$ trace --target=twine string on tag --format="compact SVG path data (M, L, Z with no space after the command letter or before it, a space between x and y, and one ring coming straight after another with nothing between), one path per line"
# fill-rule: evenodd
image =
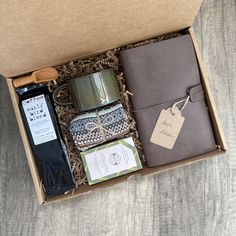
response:
M186 98L174 103L172 107L171 106L171 111L172 115L176 115L175 114L173 111L175 107L179 104L183 103L184 101L184 103L181 109L178 110L181 112L182 112L186 106L189 101L190 97L191 96L187 96Z
M86 130L90 131L88 133L84 135L84 138L86 138L89 134L93 132L94 130L99 129L99 131L102 136L102 140L105 141L106 141L105 132L107 132L111 134L112 135L116 135L117 133L110 130L104 127L104 124L106 124L107 120L111 119L108 123L108 124L113 123L114 119L113 117L109 115L110 116L106 117L104 121L102 122L99 116L98 112L96 112L97 122L98 123L94 122L88 122L85 126Z

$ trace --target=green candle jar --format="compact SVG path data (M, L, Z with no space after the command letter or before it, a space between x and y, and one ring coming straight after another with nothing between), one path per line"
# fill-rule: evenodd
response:
M81 112L90 110L105 106L114 102L120 99L120 94L118 84L116 79L114 69L109 69L103 71L91 74L72 80L64 85L60 86L55 90L53 94L53 101L59 105L69 105L73 104L76 109ZM60 90L65 87L69 87L70 92L72 96L72 101L59 101L57 97Z

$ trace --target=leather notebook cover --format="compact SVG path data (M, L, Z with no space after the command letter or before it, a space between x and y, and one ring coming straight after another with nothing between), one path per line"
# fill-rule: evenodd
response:
M121 51L120 57L128 89L133 95L131 99L139 133L143 148L147 166L152 167L162 165L191 157L209 152L216 149L216 144L209 116L202 85L195 53L190 35L185 35L179 37L127 50ZM188 96L190 97L189 101L183 110L182 115L185 119L182 128L172 149L168 149L153 143L150 141L154 128L162 109L168 109L176 102Z

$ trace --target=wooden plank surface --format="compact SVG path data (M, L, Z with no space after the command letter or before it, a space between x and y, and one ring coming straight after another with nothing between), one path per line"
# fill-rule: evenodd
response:
M194 23L194 28L201 50L204 61L225 133L229 143L229 152L222 157L204 161L172 171L150 177L141 178L135 177L128 181L112 188L99 190L92 194L86 195L67 201L63 201L40 207L38 205L23 148L6 84L3 80L0 80L0 236L15 235L99 235L188 235L236 235L236 26L236 0L206 0Z

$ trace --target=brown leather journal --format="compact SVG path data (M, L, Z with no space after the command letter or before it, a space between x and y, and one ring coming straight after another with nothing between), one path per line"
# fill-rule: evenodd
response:
M152 167L162 165L191 157L209 152L216 149L216 145L202 85L195 53L193 46L191 36L185 35L179 37L127 50L121 51L120 57L129 92L132 92L131 100L136 118L137 126L144 151L147 166ZM176 102L188 96L191 98L182 112L182 115L185 119L182 127L173 148L168 149L153 143L150 141L154 128L162 109L168 109Z

